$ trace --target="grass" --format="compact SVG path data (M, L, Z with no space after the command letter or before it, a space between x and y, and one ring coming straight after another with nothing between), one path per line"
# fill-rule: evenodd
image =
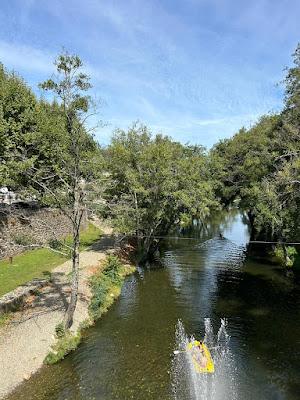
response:
M78 346L81 340L81 333L73 334L69 331L66 334L61 337L59 337L57 341L52 347L52 351L48 353L44 361L44 363L50 365L54 364L63 359L66 355L75 350Z
M12 264L7 260L0 261L0 296L4 295L22 284L35 278L40 278L49 275L49 272L57 266L66 261L69 257L56 253L49 249L43 248L27 251L13 258ZM81 242L80 249L81 251L89 247L94 242L100 238L101 233L100 229L89 223L87 229L81 233ZM70 244L72 240L70 236L66 238L66 242Z
M5 314L0 314L0 328L5 326L12 318L12 313L3 313Z

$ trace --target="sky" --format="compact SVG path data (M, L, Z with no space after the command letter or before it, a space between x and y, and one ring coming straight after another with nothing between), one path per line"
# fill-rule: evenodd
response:
M37 84L50 76L54 71L53 60L63 47L71 53L76 53L82 58L93 84L92 94L99 106L99 117L106 125L96 130L96 137L101 144L108 144L114 128L125 129L138 120L146 124L153 132L166 134L183 143L201 144L209 148L220 139L230 137L243 126L249 127L263 114L280 110L283 99L283 86L279 84L285 76L284 68L292 63L291 55L300 40L300 0L83 0L11 0L0 2L0 60L8 69L17 71L40 96Z

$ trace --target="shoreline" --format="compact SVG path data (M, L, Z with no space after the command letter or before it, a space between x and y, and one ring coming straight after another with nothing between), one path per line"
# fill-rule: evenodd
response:
M52 270L52 283L44 288L35 296L30 296L27 300L25 309L14 313L12 320L6 325L0 329L0 399L5 398L24 382L29 380L32 375L45 365L45 359L50 353L55 354L55 346L59 341L55 334L55 328L63 319L69 294L69 278L71 270L71 261L69 260ZM99 242L99 250L87 250L80 253L80 268L78 298L73 324L70 330L72 337L80 334L83 324L86 329L95 322L90 315L89 308L92 298L90 283L91 277L102 272L104 263L109 251L101 249L101 238ZM114 291L113 297L111 293L105 312L119 295L126 275L134 272L134 267L126 265L122 278L124 278L120 285L120 290Z

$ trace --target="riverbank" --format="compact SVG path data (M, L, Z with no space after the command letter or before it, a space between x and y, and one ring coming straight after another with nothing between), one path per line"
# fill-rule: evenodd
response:
M22 382L29 379L37 370L43 366L46 357L53 349L57 341L55 330L58 324L62 321L70 293L69 284L71 269L71 261L69 260L53 270L51 276L51 283L43 288L33 296L29 297L23 310L14 314L12 320L0 330L0 399L7 395ZM103 244L103 238L89 250L81 252L80 261L80 269L78 301L71 330L72 334L76 335L82 325L91 320L89 310L90 303L93 298L90 283L91 277L96 274L101 274L107 254L108 244ZM118 296L113 295L111 303Z

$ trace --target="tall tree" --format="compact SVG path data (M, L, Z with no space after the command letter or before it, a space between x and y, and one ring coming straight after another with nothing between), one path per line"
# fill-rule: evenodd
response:
M78 56L69 54L66 52L58 56L55 62L57 76L46 81L40 85L41 88L54 94L57 104L52 107L54 113L57 113L61 123L61 129L55 132L57 142L52 144L49 156L52 152L56 155L52 161L48 159L27 171L33 184L37 191L42 193L45 201L58 207L68 216L72 224L73 232L72 255L72 273L71 296L65 318L65 328L69 328L73 322L73 317L77 302L78 291L80 230L86 208L87 196L87 189L95 177L99 160L99 154L97 145L87 127L86 123L91 104L91 99L86 93L91 87L88 76L81 71L83 65L81 60ZM45 119L44 127L49 128L49 120Z

